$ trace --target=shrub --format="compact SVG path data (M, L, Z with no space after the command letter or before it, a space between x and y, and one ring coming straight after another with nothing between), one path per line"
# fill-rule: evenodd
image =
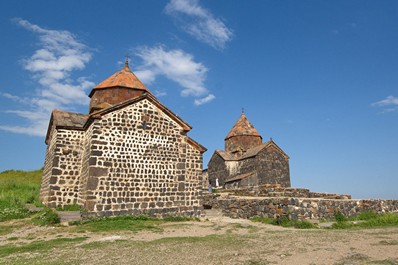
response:
M338 223L344 222L346 221L346 217L339 211L336 211L334 215L335 219Z
M369 220L377 218L378 216L376 212L376 211L371 210L373 211L368 211L362 212L358 215L356 219L359 220Z
M295 228L300 229L308 229L317 228L317 226L307 221L303 220L298 220L300 221L295 221L294 226Z
M40 225L51 225L60 223L60 218L56 212L50 208L48 208L46 207L33 218L33 222Z

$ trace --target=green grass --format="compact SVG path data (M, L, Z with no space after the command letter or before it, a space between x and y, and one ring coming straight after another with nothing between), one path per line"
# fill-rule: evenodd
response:
M82 209L79 205L75 204L71 205L57 206L56 209L58 211L81 211Z
M378 214L373 211L366 211L368 212L363 212L358 215L359 216L347 218L343 217L336 218L337 223L333 224L331 228L336 229L360 228L386 227L391 226L398 226L398 213L388 213ZM353 223L356 221L362 221L358 223Z
M43 170L41 169L34 171L22 171L8 170L0 173L0 221L3 221L13 219L23 218L27 216L28 212L25 208L25 204L28 203L40 205L39 194L41 178Z
M33 223L43 226L50 225L52 225L60 223L60 218L57 213L53 210L49 208L45 207L43 210L35 214L33 218L32 219Z
M82 231L100 232L115 231L131 231L135 232L143 230L151 230L155 232L160 232L164 230L158 225L168 222L196 221L199 219L183 216L172 216L161 219L149 217L145 215L131 216L133 215L126 215L124 216L120 216L101 218L96 218L75 222L70 223L76 226L77 232Z
M76 238L59 238L51 240L45 241L35 241L28 244L22 245L20 246L12 244L3 245L0 249L0 257L3 257L18 253L36 252L40 252L51 251L53 248L58 247L65 244L72 243L81 242L87 239L84 237L78 237Z
M264 223L267 224L278 225L284 227L293 227L299 229L308 229L317 228L317 226L307 221L303 220L292 220L285 216L282 217L278 223L278 220L276 219L264 217L257 217L259 216L250 218L251 221Z

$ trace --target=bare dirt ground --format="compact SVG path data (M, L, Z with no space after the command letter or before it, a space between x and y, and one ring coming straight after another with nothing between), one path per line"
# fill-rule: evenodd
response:
M72 227L39 227L31 225L16 226L13 230L8 233L0 235L0 247L21 246L34 242L43 242L63 238L84 238L80 241L76 241L58 246L49 246L48 251L26 251L0 257L0 264L182 264L186 265L207 264L343 264L398 264L398 227L374 229L342 230L319 229L303 230L266 225L241 219L231 219L223 216L218 212L213 210L207 212L206 220L199 222L165 223L160 226L161 230L155 231L143 231L135 233L127 231L94 233L86 231L79 231Z

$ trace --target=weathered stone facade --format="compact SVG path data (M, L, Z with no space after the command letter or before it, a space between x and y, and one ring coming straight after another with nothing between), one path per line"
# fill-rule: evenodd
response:
M127 64L124 68L94 88L90 95L92 99L89 115L54 111L51 119L46 141L48 145L45 166L40 195L43 203L52 207L69 205L75 203L84 208L88 215L147 214L152 216L181 215L200 216L202 207L199 200L202 192L202 154L206 149L186 135L192 127L159 102L140 82L130 70Z
M262 137L248 120L243 112L240 118L231 130L225 139L225 150L216 150L208 163L208 178L212 185L224 187L228 189L242 187L263 185L266 184L278 184L284 187L290 187L290 181L289 158L276 144L272 139L268 142L262 143Z

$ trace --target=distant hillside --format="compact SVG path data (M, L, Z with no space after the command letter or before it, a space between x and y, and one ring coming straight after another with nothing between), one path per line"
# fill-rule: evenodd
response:
M1 172L0 173L0 184L4 181L10 180L14 180L20 182L25 182L36 183L40 184L41 179L43 171L43 169L38 169L40 170L30 171L12 170L8 170Z

